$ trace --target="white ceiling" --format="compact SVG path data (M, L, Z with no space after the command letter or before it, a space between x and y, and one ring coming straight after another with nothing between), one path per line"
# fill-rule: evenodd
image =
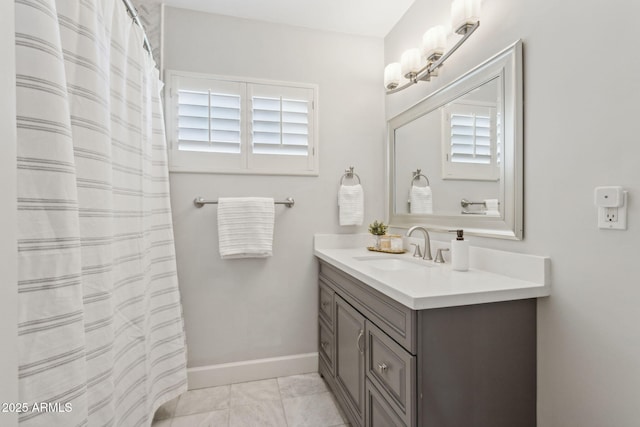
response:
M415 0L164 0L165 4L169 6L257 20L360 35L379 37L385 37Z

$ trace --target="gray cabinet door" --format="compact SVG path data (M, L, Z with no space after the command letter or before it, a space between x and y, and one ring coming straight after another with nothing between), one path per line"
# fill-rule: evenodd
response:
M363 425L365 397L364 393L365 377L365 359L364 355L365 345L365 318L343 299L336 295L335 301L336 317L336 380L354 417L357 424Z
M366 385L366 402L367 422L366 427L406 427L406 425L390 406L387 401L371 382L367 380Z

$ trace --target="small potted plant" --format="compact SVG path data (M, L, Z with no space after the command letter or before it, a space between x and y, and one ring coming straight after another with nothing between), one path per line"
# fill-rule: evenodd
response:
M380 246L380 242L381 236L385 235L388 228L389 227L382 222L378 222L376 219L373 223L369 224L369 232L375 236L375 249L379 250L381 245Z

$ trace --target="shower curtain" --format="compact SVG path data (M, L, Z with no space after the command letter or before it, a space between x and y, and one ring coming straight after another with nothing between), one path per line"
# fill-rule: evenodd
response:
M159 93L161 85L151 56L143 48L143 33L129 17L121 0L16 0L16 64L18 144L19 385L21 426L149 426L156 407L186 390L185 339L177 278L170 204L164 128Z

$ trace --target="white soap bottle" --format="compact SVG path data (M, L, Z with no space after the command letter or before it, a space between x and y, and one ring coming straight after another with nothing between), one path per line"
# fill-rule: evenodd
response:
M451 232L457 232L457 238L451 241L451 259L452 269L458 271L467 271L469 267L469 241L464 239L463 232L462 228L457 230L451 230Z

